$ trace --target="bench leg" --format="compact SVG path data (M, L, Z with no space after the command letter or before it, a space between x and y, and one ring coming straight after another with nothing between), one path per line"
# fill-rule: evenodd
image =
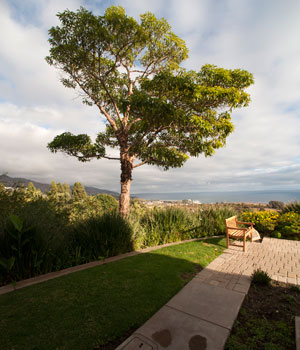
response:
M243 241L243 252L245 252L246 248L245 250L246 246L245 248L246 244L246 234L244 234Z
M226 236L227 248L229 248L229 235L227 234Z

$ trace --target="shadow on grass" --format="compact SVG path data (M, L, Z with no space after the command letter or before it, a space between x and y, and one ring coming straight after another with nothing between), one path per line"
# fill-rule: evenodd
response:
M0 348L4 350L13 349L29 349L50 350L58 348L62 350L73 349L115 349L108 344L116 345L115 341L128 336L128 332L135 330L145 322L184 286L196 273L223 251L220 247L220 239L209 241L214 244L204 245L207 241L197 241L165 248L149 253L142 254L61 277L0 296L0 311L1 315L0 324Z

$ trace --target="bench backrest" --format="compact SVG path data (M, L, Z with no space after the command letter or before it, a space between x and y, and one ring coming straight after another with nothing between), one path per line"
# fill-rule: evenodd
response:
M232 216L234 217L231 217L227 219L225 219L226 225L226 230L229 234L234 231L236 230L233 229L228 229L228 227L235 228L239 227L237 225L237 216Z

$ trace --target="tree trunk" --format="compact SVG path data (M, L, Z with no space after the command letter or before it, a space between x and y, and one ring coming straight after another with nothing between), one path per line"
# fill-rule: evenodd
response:
M128 152L121 150L120 155L121 153L121 192L119 202L119 211L120 215L124 218L128 217L130 210L130 189L132 178L133 163L133 159L130 159Z

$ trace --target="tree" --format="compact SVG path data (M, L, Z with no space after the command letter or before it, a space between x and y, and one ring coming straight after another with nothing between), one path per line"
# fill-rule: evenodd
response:
M49 196L53 197L57 196L58 190L56 182L53 180L50 185L50 191L48 193Z
M71 190L69 185L66 183L64 183L63 188L64 188L64 192L68 195L72 194L71 193Z
M72 193L72 197L75 201L79 201L86 198L87 196L87 194L83 185L79 182L75 182L73 186Z
M37 200L37 199L42 197L42 192L38 189L36 189L36 188L32 182L29 182L27 188L25 196L26 201L30 201Z
M57 183L57 189L58 193L59 193L63 194L64 192L64 188L62 184L63 183Z
M71 191L70 186L66 183L65 182L63 186L64 190L64 195L66 200L68 201L71 197Z
M233 130L230 115L234 108L247 106L251 98L244 90L253 83L253 75L244 70L223 69L212 65L204 65L199 72L188 71L180 67L180 63L188 57L188 51L184 41L175 35L165 19L158 19L151 13L141 14L139 23L133 18L126 15L123 8L113 6L108 8L103 16L96 16L82 7L76 13L68 10L58 14L61 24L49 30L50 55L46 58L47 62L65 73L61 81L65 87L79 90L84 104L97 106L106 121L106 131L98 134L94 143L87 134L73 135L69 131L57 136L47 146L53 152L60 151L72 156L83 162L103 158L119 160L121 164L121 191L119 203L119 211L122 216L128 216L130 201L130 189L133 169L145 164L156 165L166 170L172 167L181 167L190 156L196 157L200 155L211 156L215 150L225 145L226 138ZM107 152L107 147L119 149L120 157L110 157Z

